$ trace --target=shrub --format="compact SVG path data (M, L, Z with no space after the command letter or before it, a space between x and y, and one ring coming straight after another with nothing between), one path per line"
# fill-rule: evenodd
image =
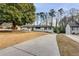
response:
M54 32L56 33L60 33L59 28L60 27L54 27Z
M59 26L61 27L54 27L54 32L59 34L60 33L65 33L65 27L61 26L63 27Z

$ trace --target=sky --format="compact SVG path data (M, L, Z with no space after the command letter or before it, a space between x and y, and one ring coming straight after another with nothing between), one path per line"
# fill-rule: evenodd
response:
M36 12L39 12L37 13L42 12L49 12L50 9L54 9L57 10L61 8L65 9L63 10L66 11L72 8L79 9L79 3L36 3L34 4L36 8ZM56 21L57 20L53 20L53 24L55 25ZM40 22L39 21L39 23L40 23Z
M47 12L51 9L53 9L57 10L61 8L63 8L65 10L69 10L70 8L74 8L79 9L79 3L36 3L34 4L36 8L36 12Z

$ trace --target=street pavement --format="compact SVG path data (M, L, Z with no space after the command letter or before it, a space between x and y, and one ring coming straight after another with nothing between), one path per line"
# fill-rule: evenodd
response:
M32 40L26 41L19 44L17 44L13 46L0 50L0 56L60 56L60 55L57 43L56 38L56 34L50 34L42 36L41 36Z

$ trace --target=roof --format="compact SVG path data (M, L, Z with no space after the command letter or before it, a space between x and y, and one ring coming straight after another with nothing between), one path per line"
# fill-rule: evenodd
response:
M44 25L24 25L20 27L51 27L51 26L46 26L46 25L45 26ZM53 27L53 26L52 26Z
M4 26L8 26L6 27L11 26L12 26L12 23L7 23L5 22L0 25Z
M78 23L75 21L69 23L70 27L79 27L79 23Z

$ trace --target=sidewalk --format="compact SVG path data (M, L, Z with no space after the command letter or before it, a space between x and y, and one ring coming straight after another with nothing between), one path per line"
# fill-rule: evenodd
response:
M59 56L60 55L59 52L56 40L56 34L48 34L50 35L45 35L32 40L27 41L13 46L11 47L5 48L7 49L0 50L0 55L5 56Z
M75 35L67 35L66 33L66 36L79 43L79 36Z

